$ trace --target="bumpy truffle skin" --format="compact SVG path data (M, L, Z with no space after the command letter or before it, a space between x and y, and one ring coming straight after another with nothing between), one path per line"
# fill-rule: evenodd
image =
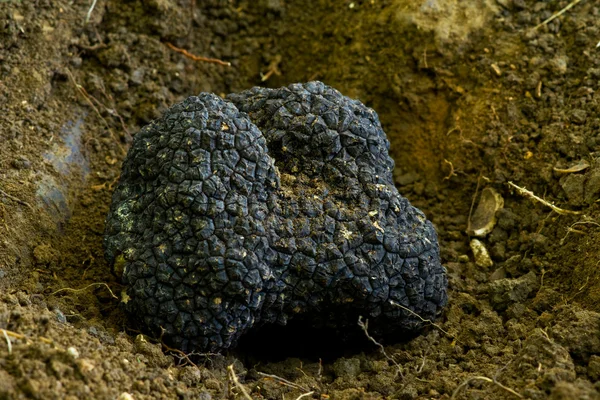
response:
M374 111L318 81L276 89L255 88L223 99L209 93L190 98L168 110L162 118L143 128L137 135L125 161L106 224L105 245L106 257L128 287L126 309L150 333L164 338L185 351L217 351L234 346L243 333L267 323L285 324L293 317L315 327L355 328L359 314L370 320L370 331L378 336L403 334L421 329L423 321L394 303L400 304L427 319L435 319L447 301L447 278L440 260L436 232L425 216L398 193L392 181L393 160L388 156L389 144Z

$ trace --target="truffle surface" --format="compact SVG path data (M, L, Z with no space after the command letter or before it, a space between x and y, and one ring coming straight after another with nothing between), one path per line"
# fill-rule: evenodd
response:
M127 287L128 300L124 308L149 333L162 338L185 351L218 351L234 346L242 334L263 324L286 324L289 319L301 319L313 327L355 328L359 315L370 319L370 332L377 336L419 331L424 322L394 302L429 320L436 318L447 301L447 277L440 260L436 233L430 221L397 192L392 179L393 161L388 154L389 144L375 111L320 82L310 82L277 89L256 88L223 98L204 92L172 107L159 119L144 127L136 136L125 161L106 222L105 256Z

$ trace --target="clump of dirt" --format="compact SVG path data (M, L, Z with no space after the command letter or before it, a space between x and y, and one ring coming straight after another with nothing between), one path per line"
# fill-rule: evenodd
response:
M593 2L580 2L559 17L534 28L570 3L565 0L430 1L374 0L332 2L287 0L234 1L154 0L98 1L86 24L90 3L61 0L14 1L0 1L0 262L0 398L244 398L242 388L255 398L329 398L333 399L412 398L600 398L600 273L597 266L599 256L600 138L600 59L597 54L600 8ZM189 357L137 332L119 309L120 286L103 259L102 236L111 193L133 134L169 106L203 90L223 95L258 85L276 87L317 78L374 108L379 114L396 159L395 180L401 193L427 214L437 228L450 283L450 302L444 317L418 337L378 347L368 341L323 356L307 353L297 358L258 350ZM504 200L492 232L478 239L489 255L489 262L473 257L467 232L469 219L485 187L492 187ZM195 61L182 52L231 62L231 67ZM320 337L310 333L294 338L305 346Z

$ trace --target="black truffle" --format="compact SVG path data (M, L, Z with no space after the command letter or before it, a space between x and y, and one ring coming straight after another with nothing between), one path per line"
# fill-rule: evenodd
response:
M435 319L447 301L445 268L441 265L436 233L427 218L398 193L392 181L393 160L388 155L389 144L374 111L317 81L278 89L255 88L223 99L205 92L176 105L137 134L125 162L106 223L105 242L106 257L128 288L125 309L151 334L159 336L164 329L163 339L185 351L216 351L232 347L245 332L265 324L284 324L296 317L315 327L355 328L359 314L370 320L370 331L377 336L418 331L424 323L413 314L393 304L398 303L427 319Z

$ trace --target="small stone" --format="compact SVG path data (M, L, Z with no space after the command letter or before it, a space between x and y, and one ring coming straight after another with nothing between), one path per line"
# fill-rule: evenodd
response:
M476 239L471 239L470 246L473 253L476 265L487 268L493 266L493 262L485 245L480 241Z
M80 68L81 67L83 62L81 57L77 56L71 58L70 63L73 67L78 68Z
M492 247L491 252L491 254L494 259L499 260L504 260L506 257L506 247L504 243L497 243Z
M566 56L557 56L549 62L549 66L552 71L553 72L557 74L564 75L568 70L568 57Z
M497 211L496 216L498 220L498 226L504 230L508 231L512 230L515 226L518 219L517 215L509 209L503 208Z
M198 400L212 400L212 397L210 393L205 391L204 391L199 394Z
M529 238L532 244L535 251L542 254L546 252L548 247L550 243L550 240L545 236L541 234L537 233L534 232L529 235Z
M583 205L584 192L585 176L578 174L571 174L562 178L559 183L567 196L568 200L571 205Z
M538 286L537 278L534 272L532 271L527 274L517 279L501 279L490 282L490 301L495 311L504 311L511 305L523 302Z
M571 122L572 122L576 124L581 125L585 123L587 116L587 112L584 110L580 109L576 109L571 112L571 118L570 116Z
M70 347L67 349L67 353L72 357L75 359L79 358L79 351L74 347Z
M18 170L26 169L30 169L31 167L31 163L27 158L22 156L23 157L19 157L11 162L12 167Z
M134 400L134 398L130 393L124 392L119 395L118 400Z
M59 309L57 307L54 311L56 315L57 321L60 323L65 324L67 323L67 319L63 312Z
M130 77L130 82L134 85L138 86L142 84L144 79L145 72L143 68L136 68L138 69L134 70Z

